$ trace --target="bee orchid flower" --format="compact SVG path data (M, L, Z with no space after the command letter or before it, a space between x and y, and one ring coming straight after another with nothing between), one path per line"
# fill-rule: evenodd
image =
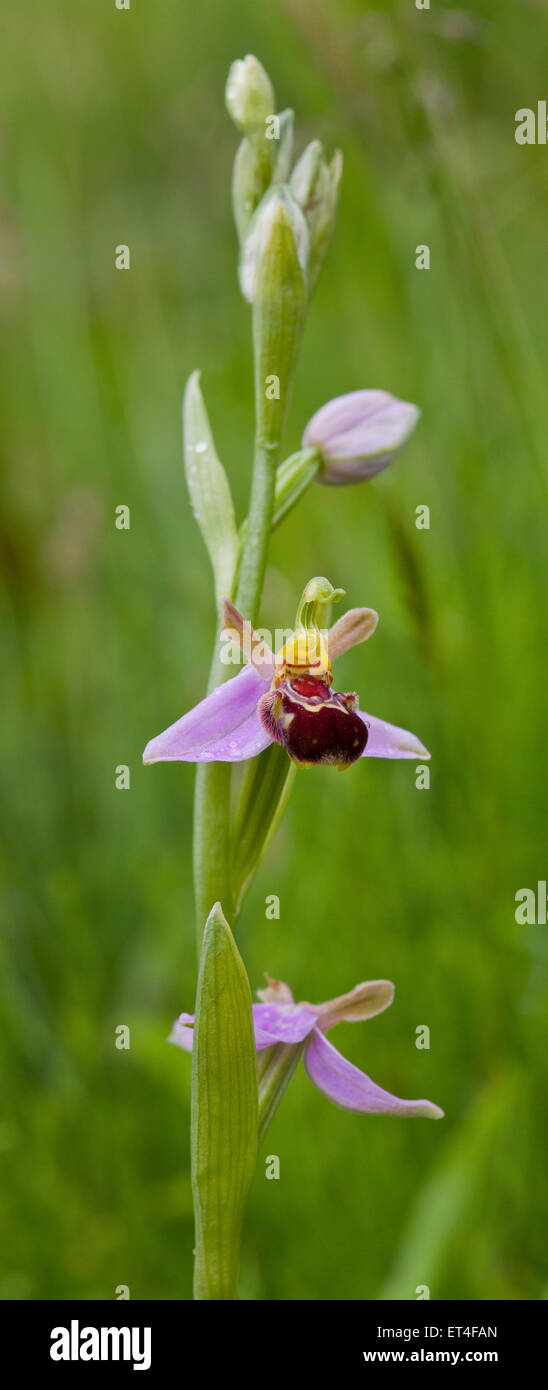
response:
M332 661L373 634L379 616L369 608L350 609L327 634L317 626L326 604L337 600L344 591L334 590L326 578L313 578L305 589L298 610L295 630L276 655L251 629L231 603L224 602L224 623L249 658L249 664L227 683L221 685L185 715L148 743L143 756L145 764L159 761L236 762L253 758L277 741L300 768L329 763L344 769L362 757L429 759L429 753L414 734L360 710L356 694L333 691Z
M289 987L285 983L267 978L267 989L258 992L261 1003L252 1005L256 1052L260 1053L281 1045L283 1049L283 1066L290 1075L294 1062L303 1055L305 1069L310 1080L336 1106L352 1113L373 1114L387 1114L404 1117L416 1116L439 1119L445 1114L436 1104L424 1099L404 1100L381 1088L367 1075L343 1056L326 1037L327 1032L341 1022L358 1022L372 1017L391 1006L395 988L390 981L382 980L361 983L348 993L321 1004L295 1003ZM169 1041L188 1052L192 1052L194 1016L183 1012L175 1022Z

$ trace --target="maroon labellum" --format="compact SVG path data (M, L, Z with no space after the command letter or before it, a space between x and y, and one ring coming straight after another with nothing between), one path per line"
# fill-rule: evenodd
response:
M291 679L285 678L259 700L258 711L261 722L266 731L285 748L291 758L301 766L332 764L342 767L349 766L361 757L367 744L368 732L367 726L357 712L357 697L353 694L342 694L331 690L327 681L308 675Z

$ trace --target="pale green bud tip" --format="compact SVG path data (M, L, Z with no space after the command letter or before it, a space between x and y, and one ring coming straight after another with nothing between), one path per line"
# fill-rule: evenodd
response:
M253 302L256 276L259 263L270 240L278 228L285 224L290 226L294 237L295 253L303 274L306 275L309 250L309 236L305 219L299 207L284 184L267 191L252 219L243 245L240 267L240 281L242 292L249 303Z
M275 155L272 170L272 183L287 183L289 175L293 151L294 129L294 112L289 108L278 114L277 119L279 123L279 137L275 143Z
M235 61L231 66L226 84L225 99L228 112L237 127L245 133L251 132L262 126L266 118L275 111L275 99L272 85L266 72L256 57L248 54L244 59Z
M308 145L295 166L290 179L289 184L292 193L305 215L314 211L317 205L325 195L329 181L329 174L326 162L324 158L322 143L316 139Z
M303 447L316 447L320 453L323 465L317 480L325 485L345 485L373 476L387 467L399 453L416 426L420 413L415 405L402 401L383 390L361 390L336 398L324 406L312 417L305 430L302 441Z
M339 185L342 172L342 154L337 150L329 166L326 162L321 142L316 140L309 143L295 167L291 176L289 185L292 194L301 209L306 220L310 239L309 272L309 290L313 289L323 262L335 223Z
M216 926L227 927L228 925L222 909L221 903L218 901L213 906L207 919L206 926Z
M342 151L337 149L334 154L329 167L332 189L336 192L339 186L343 171L344 163Z

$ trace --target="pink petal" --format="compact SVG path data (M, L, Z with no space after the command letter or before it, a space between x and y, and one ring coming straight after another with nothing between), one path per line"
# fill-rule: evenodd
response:
M416 736L410 732L364 712L358 709L356 712L369 728L368 740L362 757L376 757L396 759L409 758L430 759L430 754Z
M256 1050L260 1051L278 1043L295 1044L301 1042L314 1028L316 1021L316 1014L305 1006L290 1004L253 1004L253 1015ZM194 1016L187 1013L181 1013L175 1022L168 1040L188 1052L192 1052Z
M272 1003L253 1005L253 1013L256 1047L258 1051L278 1043L295 1044L302 1041L314 1028L316 1021L315 1013L305 1006L290 1004L281 1005Z
M168 1041L178 1046L183 1050L191 1053L193 1044L193 1032L194 1016L186 1013L181 1013L173 1025L172 1031L168 1039Z
M344 1058L316 1027L305 1052L305 1067L310 1079L334 1104L352 1113L389 1114L404 1116L422 1116L436 1119L443 1117L443 1110L427 1100L414 1100L408 1101L397 1098L377 1085L363 1072Z
M318 475L318 482L330 485L340 485L371 476L381 471L396 457L415 427L420 414L416 406L400 400L384 390L357 390L334 399L319 410L307 425L302 440L303 446L314 445L319 448L324 460L324 470Z
M349 610L335 622L328 634L328 648L330 660L335 661L342 655L356 645L368 639L375 631L378 621L378 615L375 610L367 608L355 608Z
M353 391L332 399L318 410L308 423L303 434L303 445L319 443L321 447L331 446L334 439L351 431L360 428L365 420L372 418L388 403L395 400L388 392L377 389L363 389Z
M394 1000L394 986L392 982L385 980L363 982L347 993L315 1007L318 1026L325 1033L342 1021L361 1021L374 1016L388 1008Z
M258 698L268 689L269 681L262 678L252 666L246 666L238 675L219 687L167 729L148 743L143 754L143 762L148 763L177 760L203 762L216 761L238 761L253 757L265 749L272 740L264 730L256 712Z

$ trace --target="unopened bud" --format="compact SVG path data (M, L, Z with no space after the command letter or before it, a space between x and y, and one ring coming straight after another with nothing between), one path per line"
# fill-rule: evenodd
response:
M304 447L316 447L320 454L323 466L318 475L317 481L326 485L345 485L373 476L387 467L399 453L416 426L420 413L415 405L402 401L383 390L359 390L334 399L322 407L310 420L304 432L302 443Z
M271 234L274 225L281 215L287 219L293 232L296 256L304 276L308 262L309 242L308 229L302 212L285 185L279 185L267 191L253 217L243 244L240 268L240 281L242 292L249 302L253 302L255 281L258 266Z
M248 54L244 59L235 61L231 66L227 81L225 95L226 105L231 118L239 129L248 135L263 127L266 118L275 111L275 99L272 85L266 72L256 57Z
M338 191L342 170L342 157L340 150L336 152L329 166L326 162L321 141L312 141L306 148L291 175L290 188L306 219L310 237L309 280L310 291L314 288L328 247L335 223L338 199Z

